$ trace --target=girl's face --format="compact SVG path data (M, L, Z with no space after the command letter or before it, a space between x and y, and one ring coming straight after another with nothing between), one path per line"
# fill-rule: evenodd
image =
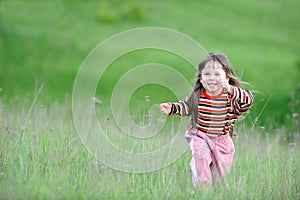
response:
M218 95L222 90L224 83L224 82L229 81L229 79L226 75L225 71L223 70L223 66L218 62L217 62L212 61L207 63L201 73L201 79L200 81L202 84L207 93L212 96Z

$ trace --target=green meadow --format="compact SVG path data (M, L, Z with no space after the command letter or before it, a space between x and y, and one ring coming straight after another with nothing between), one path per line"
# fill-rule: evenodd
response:
M0 0L0 199L254 199L300 199L300 148L300 56L298 39L300 35L299 10L300 2L296 0L228 1L213 0L189 1L170 0L156 1L119 1L115 0L85 1L76 0L72 1L50 1ZM228 187L224 185L204 191L193 191L189 169L190 152L186 151L182 156L168 166L150 173L126 173L113 169L96 159L88 150L78 136L73 120L72 111L72 96L75 79L80 67L89 54L98 44L119 33L133 29L144 27L159 27L174 30L187 35L201 45L208 52L213 51L223 53L229 58L237 75L241 76L242 80L249 83L245 87L253 91L255 98L255 104L245 119L237 124L236 155L232 171L227 180ZM162 148L171 140L179 118L166 119L165 127L157 136L140 140L124 136L120 129L130 129L130 126L118 127L114 122L110 101L114 87L124 74L136 66L151 63L159 63L169 66L182 74L192 85L196 74L196 66L192 66L180 57L168 52L154 49L140 49L121 56L111 64L100 79L94 96L102 101L91 105L96 107L96 114L104 127L104 133L109 139L130 152L144 152ZM157 106L161 102L177 100L176 96L169 90L156 84L146 84L137 88L126 105L134 122L143 126L150 126L149 131L157 132L155 123L162 119ZM87 130L94 129L88 120L82 127ZM121 98L128 92L124 90L116 95ZM82 107L82 113L88 112L90 108ZM126 111L119 111L121 115L128 117ZM111 49L118 49L118 46L112 46ZM139 74L142 78L148 74Z
M7 127L1 127L0 144L0 199L154 199L265 199L300 199L300 177L299 120L294 122L299 131L289 135L284 127L277 129L271 133L263 127L248 128L245 123L239 123L239 128L235 130L238 134L238 139L234 141L236 150L236 155L232 169L224 184L206 191L198 190L193 190L189 166L191 155L187 149L181 156L169 165L147 173L130 173L117 170L121 161L128 166L128 159L112 153L105 145L99 147L104 153L96 157L88 152L89 146L83 145L70 118L68 107L55 104L50 107L38 106L33 106L29 117L30 106L18 105L9 108L1 103L1 122ZM107 137L120 148L133 153L153 152L160 149L170 142L172 129L163 131L160 136L147 139L135 139L131 137L124 137L124 133L120 131L119 127L115 126L111 118L100 119L105 121L104 129ZM86 122L83 126L89 129L91 124ZM132 166L138 168L144 168L139 161L139 166ZM154 127L148 131L156 131ZM154 159L152 164L158 164Z
M242 79L251 84L251 89L257 91L256 100L256 105L253 109L254 116L258 115L265 106L261 119L276 119L281 124L290 112L291 93L296 91L300 72L299 44L296 40L299 36L298 1L292 0L251 2L247 1L187 1L184 5L179 1L129 1L125 2L113 1L93 1L88 3L79 1L60 1L44 2L6 1L2 0L0 11L1 55L0 64L1 68L0 86L3 90L1 96L9 100L17 96L21 98L26 97L32 98L35 81L45 86L40 97L43 103L64 102L66 98L70 99L76 74L81 64L91 50L101 42L115 34L134 28L147 27L160 27L172 29L183 33L194 39L208 51L214 51L226 54L230 59L237 74L242 75ZM126 64L133 66L144 63L164 61L170 66L181 66L180 59L154 52L154 55L142 51L133 59L125 59ZM119 65L112 71L110 80L118 79L118 71L123 67ZM189 78L194 78L196 72L191 70L187 72L183 66L181 72L186 73ZM108 93L104 91L105 95L99 94L103 99Z

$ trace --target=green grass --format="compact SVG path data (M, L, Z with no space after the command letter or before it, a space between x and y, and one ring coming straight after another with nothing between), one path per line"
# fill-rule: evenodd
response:
M189 1L182 5L181 1L130 1L126 2L112 1L86 2L76 1L72 3L65 1L38 2L14 1L2 0L0 8L0 70L0 86L4 91L0 94L8 99L17 96L22 98L27 96L31 97L34 88L35 80L45 85L41 99L47 105L54 101L63 102L66 97L70 99L75 76L83 60L94 47L102 41L117 33L133 28L149 26L154 26L174 29L190 36L202 45L209 51L223 52L230 58L236 72L243 74L243 79L251 83L252 89L264 93L261 95L257 94L255 106L252 110L255 116L261 111L269 96L273 95L260 119L275 118L277 122L283 123L289 111L287 103L290 99L290 93L295 90L300 73L299 64L299 43L294 40L299 37L300 29L299 23L296 19L298 14L299 1L294 0L272 1L267 0L251 2L247 1ZM134 60L129 56L126 61L128 66L134 66L141 63L155 61L165 63L170 66L181 63L174 60L172 56L167 57L159 52L144 59L148 51L144 51ZM182 73L190 77L194 77L196 73L181 67ZM111 67L111 73L116 74L121 66L120 62L116 67ZM108 88L113 81L106 81ZM105 80L110 79L111 75L108 76ZM103 94L109 94L108 90Z
M209 199L299 199L300 195L300 165L299 132L289 133L283 128L276 129L273 134L263 127L250 129L241 122L236 130L240 138L235 142L236 150L236 155L232 170L227 180L229 187L221 186L216 190L211 189L206 192L196 190L194 195L189 170L190 153L186 151L178 160L167 167L150 173L127 173L111 169L102 163L97 161L87 150L81 142L73 125L71 118L68 114L70 112L66 106L56 105L49 107L34 105L32 112L28 116L29 109L23 105L17 105L10 107L2 103L1 108L0 161L0 199L196 199L200 198ZM111 134L110 141L115 143L118 147L139 152L148 152L147 148L143 148L143 144L149 147L166 145L170 137L170 131L162 131L156 137L161 139L150 138L150 142L141 140L137 141L121 132L113 125L103 124ZM113 160L119 157L116 155L108 154ZM88 129L90 123L83 125ZM180 137L185 140L183 133Z

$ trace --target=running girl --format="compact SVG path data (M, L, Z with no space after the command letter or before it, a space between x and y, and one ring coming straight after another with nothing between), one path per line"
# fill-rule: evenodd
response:
M232 165L235 150L233 142L230 135L233 135L233 128L239 116L249 110L253 103L254 99L251 92L243 89L241 81L236 76L233 71L229 60L225 55L213 53L209 53L200 63L198 69L198 75L193 90L187 99L172 103L161 103L160 108L162 113L169 115L191 116L191 128L186 133L186 137L189 144L192 155L190 166L192 175L193 185L201 187L210 187L215 182L218 186L229 172Z

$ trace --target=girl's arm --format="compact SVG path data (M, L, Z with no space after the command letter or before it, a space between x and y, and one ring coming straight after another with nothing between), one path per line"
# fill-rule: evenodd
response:
M254 98L251 92L247 90L245 90L235 86L230 86L230 92L229 90L230 97L232 100L232 105L237 115L240 115L244 113L251 108L252 105L254 101Z
M235 111L236 115L240 115L249 110L252 105L254 101L254 98L251 92L247 90L242 89L238 87L230 85L228 79L223 79L219 81L221 85L230 95L230 99L232 99L232 105Z
M176 114L182 116L190 115L189 114L189 108L187 103L186 100L180 100L180 101L172 103L164 103L160 104L160 109L162 113L170 115L174 115Z

